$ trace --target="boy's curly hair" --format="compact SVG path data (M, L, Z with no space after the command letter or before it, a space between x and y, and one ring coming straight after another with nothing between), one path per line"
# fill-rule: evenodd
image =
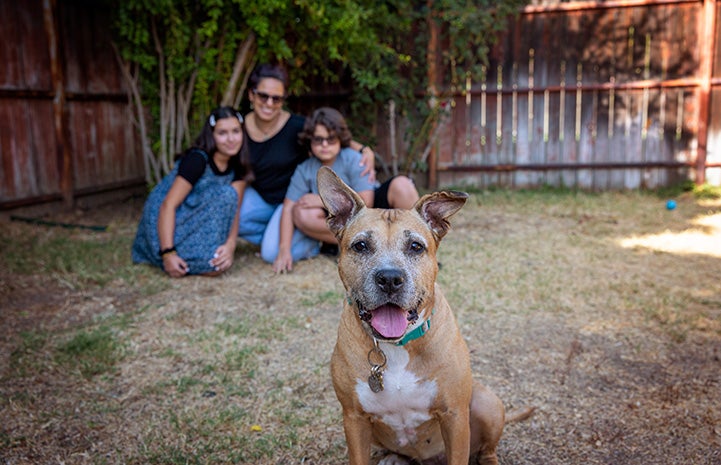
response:
M303 130L298 134L299 142L309 149L310 143L314 135L316 125L323 125L328 131L330 136L338 136L342 148L349 147L352 139L352 135L343 116L338 110L328 107L321 107L314 111L311 117L306 118Z

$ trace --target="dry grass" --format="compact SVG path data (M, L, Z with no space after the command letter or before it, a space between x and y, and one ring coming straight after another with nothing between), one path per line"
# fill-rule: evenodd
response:
M231 273L216 279L190 278L173 281L146 267L130 265L127 253L139 212L138 201L82 215L55 215L54 220L112 225L106 234L3 221L0 325L0 460L3 464L50 463L83 464L155 463L344 464L345 448L338 404L331 388L328 369L343 294L334 262L324 257L300 263L292 274L275 276L250 247L240 247ZM721 202L682 197L676 210L668 211L657 197L635 193L594 195L547 193L478 193L456 217L452 229L441 247L439 278L470 347L476 376L498 393L510 410L530 405L538 407L532 419L507 426L498 454L502 464L721 464ZM54 264L43 253L59 239L93 246L104 244L118 251L88 254L73 264ZM99 259L115 269L108 275L89 264ZM32 253L11 252L26 246Z

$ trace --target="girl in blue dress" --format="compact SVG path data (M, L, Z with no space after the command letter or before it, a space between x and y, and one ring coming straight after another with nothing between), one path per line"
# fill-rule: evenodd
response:
M194 144L183 153L171 172L152 190L145 204L132 249L132 258L134 263L147 263L159 267L172 277L176 278L190 274L217 275L229 269L233 262L238 230L238 212L245 187L253 178L241 113L230 107L220 107L211 112Z

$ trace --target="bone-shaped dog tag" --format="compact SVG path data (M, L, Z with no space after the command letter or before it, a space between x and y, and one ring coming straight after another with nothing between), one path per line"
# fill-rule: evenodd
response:
M368 384L372 392L377 393L383 391L384 387L383 382L383 374L380 366L374 365L371 370L371 373L368 379Z

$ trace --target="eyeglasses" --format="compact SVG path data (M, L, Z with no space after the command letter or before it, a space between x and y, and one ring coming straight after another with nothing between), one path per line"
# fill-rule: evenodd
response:
M270 102L271 105L280 104L285 100L286 96L270 95L263 92L257 91L259 90L253 88L252 93L260 99L264 103Z
M314 136L311 139L311 144L313 145L317 145L319 146L324 144L322 143L327 143L328 145L332 145L338 142L339 140L338 136L333 135L333 136L326 137Z

